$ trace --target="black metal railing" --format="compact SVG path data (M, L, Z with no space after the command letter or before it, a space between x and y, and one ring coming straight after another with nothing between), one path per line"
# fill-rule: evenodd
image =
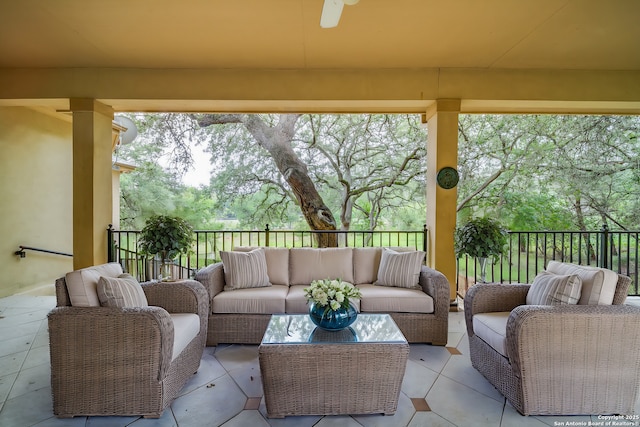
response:
M487 264L485 281L489 282L512 283L531 283L536 274L543 270L550 260L604 267L631 277L632 281L629 295L640 296L638 269L640 231L611 231L605 227L597 231L509 231L507 252L495 262ZM378 246L406 246L427 251L427 229L407 231L351 231L270 230L268 226L263 230L201 230L195 231L195 242L193 252L176 260L171 276L178 278L192 277L199 268L220 261L219 253L240 246L309 247L316 246L316 236L328 233L336 234L339 246L357 247ZM161 259L148 259L140 254L137 247L139 231L120 231L109 228L109 261L122 263L124 269L142 280L148 280L157 276L161 265ZM467 288L480 280L480 268L477 260L464 256L457 261L457 290L463 295Z
M611 231L605 225L600 231L517 231L509 232L507 252L493 263L487 262L485 281L505 283L531 283L536 274L543 270L550 260L607 268L630 277L632 281L629 295L640 296L638 270L640 231ZM481 269L478 260L464 256L458 260L458 292L463 295L468 287L481 280Z
M190 254L178 258L173 266L172 277L177 278L193 277L197 270L220 260L220 251L228 251L239 246L302 247L315 247L319 238L334 235L339 247L371 247L396 246L413 247L427 252L427 226L420 230L382 231L354 230L342 231L288 230L271 230L267 224L264 230L195 230L195 241L193 249ZM108 257L110 262L119 262L124 270L135 276L140 280L148 280L157 277L162 263L159 258L148 258L139 253L138 246L139 231L115 230L109 226L108 232Z

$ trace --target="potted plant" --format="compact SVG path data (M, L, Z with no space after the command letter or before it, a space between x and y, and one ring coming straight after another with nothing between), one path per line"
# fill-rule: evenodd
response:
M182 218L163 215L156 215L151 217L145 222L145 226L141 231L139 242L139 249L141 253L151 256L159 255L161 259L161 268L160 279L166 281L171 279L171 268L174 260L178 255L185 254L189 252L194 239L192 226Z
M505 248L507 241L507 231L498 221L485 217L481 218L471 219L463 225L455 230L455 250L458 258L465 254L474 258L478 261L480 268L480 281L485 283L486 277L486 264L489 257L496 259L505 252Z

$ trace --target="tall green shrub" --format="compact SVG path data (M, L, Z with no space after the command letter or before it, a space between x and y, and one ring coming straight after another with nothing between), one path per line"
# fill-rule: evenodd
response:
M485 217L470 220L456 230L455 235L455 251L458 258L465 254L475 258L488 258L492 256L497 257L504 253L507 242L507 230L501 226L499 222L490 218Z
M142 253L148 255L153 255L160 254L163 260L171 260L181 254L185 254L189 252L193 243L194 238L193 229L189 223L181 218L163 215L155 215L147 220L144 227L141 231L139 243L139 248Z

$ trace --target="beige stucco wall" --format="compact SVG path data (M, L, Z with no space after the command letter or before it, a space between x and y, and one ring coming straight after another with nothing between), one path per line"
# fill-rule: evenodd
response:
M70 121L23 107L2 107L0 111L0 263L2 270L0 277L0 297L35 290L47 285L52 285L55 279L72 269L73 263L70 257L28 251L25 259L14 255L19 245L31 246L72 254L72 125Z

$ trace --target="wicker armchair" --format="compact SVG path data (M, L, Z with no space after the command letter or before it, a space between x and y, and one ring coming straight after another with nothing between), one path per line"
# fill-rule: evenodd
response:
M72 307L64 279L56 280L57 306L48 315L51 361L51 376L54 414L60 418L101 415L140 415L150 418L159 418L187 381L198 369L206 341L207 331L208 296L203 286L195 281L184 281L173 283L154 283L142 284L149 307L129 308L94 307ZM173 357L174 335L174 323L169 313L194 313L200 316L200 331L177 356Z
M521 414L529 415L632 414L638 398L640 385L640 318L640 307L624 305L630 281L629 277L619 275L613 305L566 305L556 306L524 305L530 285L516 284L479 284L470 288L464 299L465 318L469 341L471 364L490 381ZM507 358L474 333L473 316L479 313L509 312L504 343Z

